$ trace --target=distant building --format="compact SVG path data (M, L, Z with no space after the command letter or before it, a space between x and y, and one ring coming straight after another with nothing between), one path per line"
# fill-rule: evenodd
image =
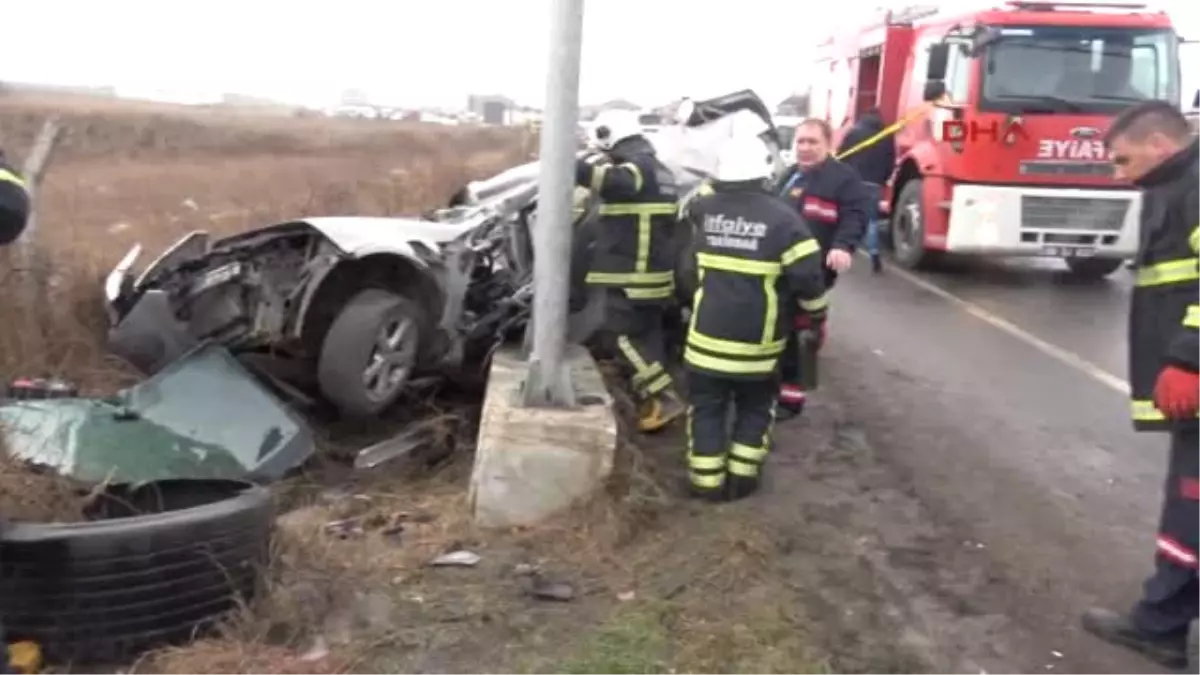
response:
M266 98L234 93L224 93L221 99L220 105L227 108L237 108L239 111L290 116L296 115L303 110L303 106L283 103Z
M351 88L343 91L340 98L340 105L344 107L359 107L370 106L370 102L369 97L366 92L360 89Z
M467 108L468 112L479 117L486 124L501 125L509 123L511 112L516 106L512 100L502 95L472 95L468 96Z

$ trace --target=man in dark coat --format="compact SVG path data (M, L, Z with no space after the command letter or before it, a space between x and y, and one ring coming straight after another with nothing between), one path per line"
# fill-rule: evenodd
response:
M879 243L880 215L878 205L882 197L882 191L892 174L896 162L894 138L891 134L876 138L886 128L879 109L873 108L865 112L855 123L839 145L837 156L842 158L845 163L856 169L863 180L865 192L869 195L871 205L865 243L868 252L871 258L873 272L881 272L881 261ZM869 143L847 156L846 153L869 141Z

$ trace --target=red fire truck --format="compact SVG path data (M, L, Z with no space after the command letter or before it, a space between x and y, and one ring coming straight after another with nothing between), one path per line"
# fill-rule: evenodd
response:
M824 42L811 93L812 115L826 118L843 135L860 114L875 106L888 123L909 120L895 135L897 164L884 199L890 214L889 236L897 263L908 268L928 267L946 254L1059 257L1078 275L1099 279L1117 269L1136 252L1140 198L1137 191L1113 179L1102 137L1106 125L1125 107L1147 98L1180 102L1179 40L1166 13L1147 11L1144 5L1054 2L1010 2L1003 8L948 15L930 7L884 12L876 23Z

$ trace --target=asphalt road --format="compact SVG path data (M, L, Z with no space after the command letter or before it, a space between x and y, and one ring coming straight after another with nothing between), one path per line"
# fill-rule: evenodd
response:
M988 573L1003 581L1003 592L990 596L994 612L1003 616L1018 654L978 645L1015 671L1116 672L1159 672L1154 666L1096 641L1078 630L1077 613L1094 603L1121 608L1134 599L1150 566L1166 456L1166 437L1132 432L1123 387L1126 312L1130 293L1129 272L1123 268L1102 282L1073 283L1056 263L987 264L940 274L909 274L892 268L875 277L860 261L836 288L820 396L836 397L865 430L891 469L905 476L919 501L964 540L986 552Z

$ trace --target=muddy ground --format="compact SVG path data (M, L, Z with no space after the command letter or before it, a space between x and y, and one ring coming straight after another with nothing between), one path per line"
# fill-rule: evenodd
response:
M976 634L969 596L987 587L987 580L951 578L941 565L956 556L969 563L976 550L936 528L900 479L882 464L866 430L851 423L834 387L799 420L783 424L764 491L749 501L717 506L681 498L683 429L628 443L609 493L536 531L481 533L470 527L464 491L471 464L465 444L449 459L363 473L331 463L293 484L285 500L293 511L282 518L281 570L272 600L231 631L229 640L155 654L138 668L142 672L297 672L306 665L319 672L788 672L876 672L979 671L981 665L964 658L956 641ZM457 549L477 553L481 560L473 567L430 567L429 560ZM397 487L398 473L410 474L406 487Z

